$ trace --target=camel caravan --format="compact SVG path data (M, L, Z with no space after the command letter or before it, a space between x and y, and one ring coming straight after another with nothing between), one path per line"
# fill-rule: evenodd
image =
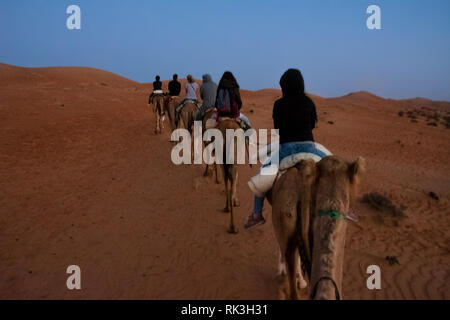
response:
M317 114L314 102L305 94L304 81L301 72L296 69L288 69L279 80L283 96L274 103L273 114L274 127L279 132L279 144L265 146L271 153L264 161L258 174L247 182L254 195L254 207L244 228L248 230L266 223L262 213L265 199L272 205L272 222L280 252L278 275L281 281L280 299L300 299L300 289L309 287L309 299L342 300L342 282L345 242L347 222L357 220L351 208L355 200L359 182L365 170L365 160L359 156L354 162L348 162L332 153L314 140L312 132L317 122ZM203 76L203 83L200 88L189 74L187 78L185 100L180 99L181 86L175 74L169 85L169 93L163 93L159 76L153 84L154 89L148 102L153 105L156 122L155 134L161 134L166 113L172 130L182 127L192 135L194 121L201 121L203 131L216 128L225 138L227 130L251 130L249 119L240 112L242 105L238 83L232 73L226 71L217 86L208 74ZM237 186L239 164L225 161L217 161L206 166L204 175L209 175L212 169L215 173L215 180L219 183L218 166L222 171L226 198L225 211L230 212L229 233L234 234L239 233L235 223L235 207L239 206ZM219 160L223 160L232 153L237 160L237 144L226 141L221 150L214 149ZM202 102L201 106L196 96L199 89ZM248 139L245 143L248 151Z

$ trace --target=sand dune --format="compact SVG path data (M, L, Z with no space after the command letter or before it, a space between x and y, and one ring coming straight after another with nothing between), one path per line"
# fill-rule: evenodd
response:
M87 68L22 68L0 64L0 163L0 299L39 299L117 299L277 299L277 247L271 223L247 232L242 227L252 206L252 195L245 183L259 168L241 167L238 189L242 205L236 212L241 231L236 237L226 233L228 217L221 211L225 203L223 187L202 176L203 166L175 166L170 162L169 130L160 136L153 135L153 116L146 103L152 85L138 83L105 71ZM405 218L397 218L358 202L355 207L360 217L360 222L350 224L347 236L343 292L344 299L450 299L450 210L450 142L446 119L450 113L450 103L419 99L399 100L385 99L366 92L359 92L340 97L327 99L312 95L318 109L319 123L314 136L334 153L351 161L360 155L366 158L368 170L360 189L360 195L370 192L381 192L404 210ZM280 90L267 89L256 91L242 91L243 109L256 128L271 128L272 104L281 94ZM382 272L382 290L372 292L366 288L366 267L372 264L380 265ZM69 291L66 287L66 267L73 264L80 265L82 272L82 291ZM400 264L389 264L385 256L395 256ZM264 213L270 219L271 208L267 204ZM440 200L431 198L428 192L434 192Z

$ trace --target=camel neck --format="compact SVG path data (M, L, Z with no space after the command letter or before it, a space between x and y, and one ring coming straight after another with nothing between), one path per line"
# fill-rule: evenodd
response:
M346 225L345 221L340 221L324 217L317 222L319 229L315 231L314 239L313 258L311 281L311 288L315 288L315 295L312 299L328 299L332 300L338 298L337 296L341 296L341 289L345 241Z

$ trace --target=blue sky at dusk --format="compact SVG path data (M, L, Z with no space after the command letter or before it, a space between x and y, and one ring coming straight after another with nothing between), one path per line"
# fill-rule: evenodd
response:
M299 68L304 75L307 91L326 97L343 95L353 91L366 90L384 97L399 98L425 97L440 100L450 100L450 0L391 0L385 1L341 0L297 0L293 1L233 0L224 1L204 0L179 1L175 0L158 1L142 0L85 0L81 1L51 0L1 0L0 5L0 62L27 67L60 66L88 66L107 70L140 82L151 82L156 74L168 80L174 72L184 77L190 72L197 80L204 73L210 73L217 82L225 69L233 72L243 89L278 88L279 77L289 67ZM381 30L369 30L366 26L367 6L375 4L381 7ZM68 30L66 9L71 3L81 7L81 30Z

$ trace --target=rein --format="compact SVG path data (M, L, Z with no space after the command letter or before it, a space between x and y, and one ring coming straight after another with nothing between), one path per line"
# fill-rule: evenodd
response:
M338 219L341 218L345 220L348 218L347 215L339 213L339 212L332 210L319 210L318 215L322 217L327 216L334 219Z
M335 282L331 277L327 276L323 276L316 282L311 294L310 297L313 298L315 297L317 291L317 287L320 281L324 280L328 280L331 281L335 288L335 294L336 300L341 300L340 294L336 283Z
M358 218L353 214L343 214L333 210L319 210L318 212L318 216L321 217L329 217L335 219L351 220L351 221L358 222Z

